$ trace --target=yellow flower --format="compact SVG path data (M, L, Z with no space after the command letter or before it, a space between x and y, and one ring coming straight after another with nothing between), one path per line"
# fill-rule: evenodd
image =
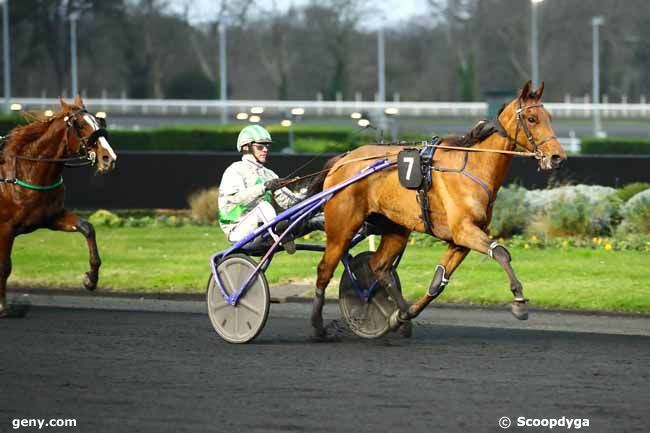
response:
M567 240L563 240L562 245L563 248L567 247L568 245L569 244Z
M530 239L530 240L534 242L534 241L538 241L538 239L536 235L532 235Z
M499 243L501 244L505 243L505 239L502 237L501 236L498 240Z
M523 246L524 249L529 249L529 247L528 243L525 243Z
M592 238L592 242L597 244L598 242L598 238L594 237Z
M412 237L409 241L409 245L414 245L415 243L415 239L413 238Z
M311 237L310 234L307 234L303 236L303 239L306 240L310 240Z
M608 244L605 244L604 248L607 252L608 251L612 250L613 247L611 243L606 243Z

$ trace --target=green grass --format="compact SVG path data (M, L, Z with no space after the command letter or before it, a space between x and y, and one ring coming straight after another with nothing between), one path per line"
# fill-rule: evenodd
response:
M524 286L525 293L534 306L621 311L650 312L650 253L635 251L609 251L584 248L542 249L527 249L512 247L513 265ZM203 292L209 273L208 261L211 254L228 245L218 227L185 226L178 228L115 228L97 227L97 237L103 262L99 290L165 292ZM8 286L81 288L81 276L88 268L86 243L81 235L41 230L16 239L13 254L13 272ZM471 253L455 274L438 302L463 302L483 304L508 303L512 300L506 275L494 261L475 253ZM427 289L436 265L445 248L442 243L431 247L415 245L409 247L399 267L399 273L405 295L412 300L418 297ZM313 284L320 253L300 252L295 255L278 254L266 274L271 285L288 282ZM336 289L334 283L329 290L329 295L335 295ZM340 266L333 281L337 282L341 273ZM368 248L365 241L357 249Z

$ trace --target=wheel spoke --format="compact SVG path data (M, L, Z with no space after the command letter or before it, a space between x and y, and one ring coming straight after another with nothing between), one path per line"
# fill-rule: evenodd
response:
M231 273L227 271L223 272L223 276L227 283L225 288L224 286L224 288L227 294L231 294L237 291L237 288L231 277Z
M235 314L234 321L235 325L234 326L234 334L237 335L238 335L239 327L239 309L237 308L235 308Z
M214 312L221 310L230 306L228 303L222 303L224 304L217 305L211 304L211 310Z
M388 318L390 316L391 312L387 312L383 305L375 299L375 297L374 296L371 300L371 302L380 312L385 318Z
M240 298L238 302L239 306L240 305L249 311L253 313L257 316L261 315L260 314L260 312L255 309L248 301L242 298Z

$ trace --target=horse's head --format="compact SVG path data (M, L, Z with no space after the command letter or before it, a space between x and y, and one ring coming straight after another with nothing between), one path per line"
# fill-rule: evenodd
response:
M567 158L566 153L559 142L551 125L552 117L540 101L543 93L544 87L543 82L537 90L532 89L531 81L529 79L525 84L519 96L506 106L499 115L500 122L510 138L515 144L523 147L534 154L538 160L540 168L545 170L558 168Z
M96 117L87 111L80 97L77 95L72 105L68 104L61 99L60 102L63 112L63 118L67 130L66 131L64 140L67 147L66 156L70 157L79 156L85 156L92 161L93 165L96 164L98 173L106 173L112 170L115 166L117 157L109 143L105 120Z

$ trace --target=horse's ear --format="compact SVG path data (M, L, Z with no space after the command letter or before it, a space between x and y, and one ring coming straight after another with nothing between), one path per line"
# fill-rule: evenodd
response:
M70 107L59 95L59 102L61 107L63 111L69 110L70 108Z
M544 88L544 82L542 82L540 86L538 88L534 93L535 97L536 100L540 100L543 94Z
M524 85L522 89L519 97L521 100L525 100L529 98L530 93L532 85L532 84L531 80L528 80Z
M74 105L75 105L79 107L84 107L84 105L82 100L79 94L78 93L75 97L74 101Z

